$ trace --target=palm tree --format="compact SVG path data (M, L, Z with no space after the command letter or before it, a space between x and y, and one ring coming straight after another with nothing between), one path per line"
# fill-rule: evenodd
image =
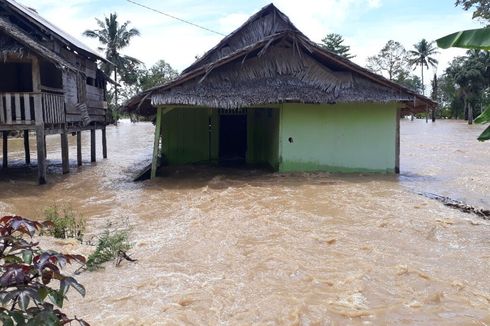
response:
M415 68L419 66L421 67L422 92L423 96L425 92L424 77L424 67L429 69L429 65L434 68L437 66L438 62L435 58L431 57L438 53L437 49L434 45L434 42L429 42L425 39L423 39L414 45L414 50L410 50L408 54L412 57L409 60L409 64Z
M117 13L111 13L109 17L105 17L104 20L96 19L99 29L87 30L82 35L92 38L96 38L102 45L99 50L104 51L106 59L110 62L109 64L105 63L102 64L102 70L109 75L114 73L114 80L117 84L118 73L121 80L126 81L132 68L142 63L140 61L132 57L120 54L120 50L128 46L132 38L141 34L137 29L128 27L130 22L128 21L120 25L117 19ZM114 104L117 109L118 95L117 86L116 84L114 91Z

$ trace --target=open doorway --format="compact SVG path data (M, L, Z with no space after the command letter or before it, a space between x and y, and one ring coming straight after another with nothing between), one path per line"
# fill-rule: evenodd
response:
M242 113L228 114L220 114L219 150L220 164L231 165L243 164L246 162L247 140L247 117L246 112Z

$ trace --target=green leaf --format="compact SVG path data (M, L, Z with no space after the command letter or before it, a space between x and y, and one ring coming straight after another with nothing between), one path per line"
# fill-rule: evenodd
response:
M490 140L490 126L488 126L484 131L478 138L478 140L484 142L482 141Z
M42 303L45 300L49 293L48 289L46 287L42 286L43 287L40 287L38 291L39 299Z
M22 253L22 255L24 263L29 264L33 263L32 262L32 256L33 258L32 251L30 250L24 250Z
M438 46L445 49L447 48L454 47L471 49L475 49L490 50L490 28L488 27L486 28L476 29L457 32L446 36L436 40Z
M479 124L490 123L490 107L489 107L477 117L474 121L474 122Z
M25 320L23 313L19 311L10 311L9 314L15 321L17 325L21 325L24 324Z
M30 298L28 292L24 291L23 291L19 293L18 300L19 306L23 311L27 310L28 306L29 306Z
M48 296L51 302L55 305L61 308L63 307L64 295L56 291L51 291Z

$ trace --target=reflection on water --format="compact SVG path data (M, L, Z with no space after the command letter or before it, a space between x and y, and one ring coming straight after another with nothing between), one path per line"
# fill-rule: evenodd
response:
M482 126L469 127L461 122L439 121L434 125L419 121L402 121L402 176L389 175L271 174L263 171L192 167L168 170L167 177L139 183L131 183L131 178L151 157L153 125L124 122L108 130L109 159L76 169L74 139L70 140L72 174L65 176L60 175L59 138L48 138L48 157L53 165L47 187L35 186L35 170L17 169L12 176L2 175L0 181L0 213L14 213L37 217L41 208L54 202L67 202L89 220L89 237L108 222L130 225L137 263L117 268L109 264L104 271L81 274L80 281L87 286L88 294L84 300L72 293L68 309L96 325L202 324L284 324L288 325L339 324L414 324L481 325L490 323L490 283L487 278L490 267L490 222L444 207L439 203L415 194L423 191L436 193L485 207L490 207L489 182L490 143L479 143L475 140ZM90 246L46 239L49 245L61 250L90 253ZM12 164L19 165L23 161L22 140L11 140ZM84 139L84 157L89 158L88 133Z

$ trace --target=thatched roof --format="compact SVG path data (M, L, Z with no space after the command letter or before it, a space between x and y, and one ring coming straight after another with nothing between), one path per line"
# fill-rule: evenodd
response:
M106 61L106 59L102 57L96 52L78 40L62 30L41 16L34 10L23 5L13 0L1 0L2 4L11 10L28 21L31 25L36 26L38 30L48 34L67 46L72 50L77 51L77 53L86 55L86 56L95 60L100 59L98 60Z
M382 103L391 102L403 102L410 111L422 111L429 107L435 106L435 102L364 68L319 46L310 40L295 27L286 16L271 3L253 16L243 25L224 39L188 68L174 81L139 94L125 103L124 107L126 111L147 115L154 114L154 106L167 106L190 105L229 109L287 102L313 103L370 102Z
M7 18L0 17L0 35L5 34L0 39L5 46L0 51L0 58L6 59L7 55L14 54L21 57L26 55L31 52L35 53L54 64L58 67L64 69L69 69L76 72L80 71L76 67L69 63L57 54L34 40L28 35L16 26L11 23Z

